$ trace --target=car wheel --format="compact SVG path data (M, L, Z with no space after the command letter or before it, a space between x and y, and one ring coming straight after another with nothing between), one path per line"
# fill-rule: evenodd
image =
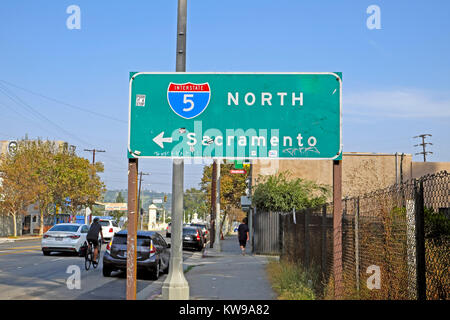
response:
M44 256L49 256L51 252L49 251L43 251Z
M152 280L158 280L160 272L160 262L158 262L155 268L152 272Z
M103 266L102 272L104 277L110 277L112 272L112 270L108 268L104 267Z
M162 273L167 274L169 273L169 262L168 260L166 268L162 271L164 272Z

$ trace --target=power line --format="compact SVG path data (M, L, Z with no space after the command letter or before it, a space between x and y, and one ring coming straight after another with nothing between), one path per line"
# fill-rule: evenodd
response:
M65 106L74 109L88 113L104 118L118 122L126 124L128 124L128 122L105 114L100 113L90 110L73 105L51 97L41 94L19 86L4 80L0 80L0 81L5 83L16 88L37 96L41 97L54 102Z
M71 133L66 130L36 110L29 104L27 103L16 95L3 85L0 84L0 91L4 94L10 99L17 104L17 105L22 106L29 110L34 115L37 117L42 119L66 134L67 135L81 142L86 145L92 145Z
M422 143L420 144L414 145L414 147L422 146L423 151L415 154L416 155L423 154L424 162L426 162L426 155L429 154L433 154L433 152L427 151L426 150L426 145L432 145L432 143L429 143L425 142L425 138L428 136L430 137L433 135L429 134L423 134L419 135L412 138L420 138L422 139Z

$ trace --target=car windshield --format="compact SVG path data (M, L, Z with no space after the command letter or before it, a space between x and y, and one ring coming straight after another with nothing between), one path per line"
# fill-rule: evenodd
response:
M197 224L193 224L190 226L199 227L205 229L206 229L206 225Z
M109 222L110 221L99 221L100 225L104 227L106 227L110 225Z
M185 235L191 234L195 234L197 233L197 229L195 228L184 228L183 230L183 234L187 234Z
M75 225L56 225L49 230L50 231L56 231L73 232L77 232L79 226Z
M127 243L127 236L125 235L117 236L116 234L113 239L113 245L126 245ZM152 239L145 237L138 237L137 240L137 246L144 246L149 247L150 245L150 240Z

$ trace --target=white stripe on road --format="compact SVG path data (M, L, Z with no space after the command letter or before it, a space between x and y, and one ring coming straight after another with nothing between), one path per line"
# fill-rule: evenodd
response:
M51 260L53 262L58 261L64 259L62 258L59 258Z

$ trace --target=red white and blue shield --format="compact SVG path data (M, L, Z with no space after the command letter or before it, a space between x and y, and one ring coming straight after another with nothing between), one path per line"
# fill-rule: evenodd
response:
M182 84L172 83L169 84L167 96L168 96L168 102L173 111L182 118L189 119L195 118L203 112L209 104L211 93L209 83L202 83L200 84L187 82Z

